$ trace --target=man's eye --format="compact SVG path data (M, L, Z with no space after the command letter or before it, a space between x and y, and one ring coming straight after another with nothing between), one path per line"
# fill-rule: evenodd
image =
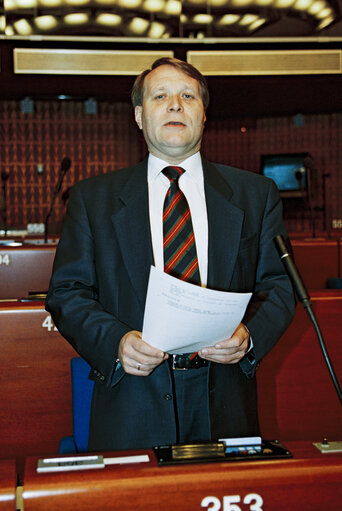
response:
M162 99L166 96L164 94L160 94L156 96L155 99L159 99L157 100Z
M193 98L192 94L186 94L188 93L184 94L185 99L192 99Z

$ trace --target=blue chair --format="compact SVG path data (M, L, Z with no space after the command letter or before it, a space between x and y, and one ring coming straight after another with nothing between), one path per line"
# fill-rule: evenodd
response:
M67 454L88 452L88 444L90 413L92 394L94 382L88 378L91 368L89 364L83 359L79 357L71 358L71 372L72 394L73 424L73 436L63 437L60 442L59 451L60 454Z

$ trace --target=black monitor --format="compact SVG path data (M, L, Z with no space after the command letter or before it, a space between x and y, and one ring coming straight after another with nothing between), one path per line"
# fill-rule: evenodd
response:
M309 153L293 153L291 154L278 154L262 155L261 160L261 173L267 177L271 178L275 183L280 191L280 195L285 198L300 197L304 197L308 195L309 179L309 172L306 163L309 157Z

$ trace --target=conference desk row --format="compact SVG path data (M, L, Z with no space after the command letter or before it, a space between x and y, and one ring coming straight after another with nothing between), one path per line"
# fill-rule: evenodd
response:
M0 460L0 511L12 511L16 509L16 494L17 482L16 465L15 460Z
M291 452L293 458L260 461L216 462L159 466L152 450L103 453L104 457L120 464L105 465L104 468L44 473L37 473L38 455L26 459L23 485L17 489L13 475L13 462L0 462L0 511L13 511L17 508L26 511L77 511L100 509L104 511L124 510L147 511L173 510L188 511L197 510L248 511L309 511L322 510L337 511L341 510L342 492L342 453L323 454L310 442L288 442L285 447Z
M197 510L248 511L308 511L319 510L340 511L342 498L342 453L321 454L311 442L287 442L286 447L292 454L293 458L276 460L202 463L159 466L152 450L103 453L104 457L120 464L107 465L103 468L63 472L37 473L38 456L31 457L26 460L23 484L17 491L17 507L26 511L78 511L98 509L102 511L126 510L147 511L173 510L188 511ZM9 485L7 476L4 489L0 491L0 511L15 509L13 481ZM134 456L143 457L147 461L132 462ZM9 476L13 475L13 464L8 464ZM4 493L9 500L1 499Z
M70 365L71 358L78 355L61 336L54 326L50 315L45 311L43 302L11 301L0 303L0 387L0 459L16 459L18 472L22 475L25 458L39 453L45 455L58 452L61 437L72 435L72 407ZM262 362L258 370L259 411L262 435L265 439L300 440L312 440L319 441L324 437L333 440L341 439L342 425L342 411L312 326L303 308L298 304L293 322L277 344ZM342 290L312 292L312 303L324 336L327 348L338 378L342 379L341 321L342 313Z
M48 244L22 243L16 246L0 244L0 299L25 297L30 293L47 292L56 248L56 239ZM327 279L341 277L342 257L342 252L340 248L341 239L325 239L315 238L313 239L293 240L292 243L295 260L305 283L308 289L323 289L327 287Z

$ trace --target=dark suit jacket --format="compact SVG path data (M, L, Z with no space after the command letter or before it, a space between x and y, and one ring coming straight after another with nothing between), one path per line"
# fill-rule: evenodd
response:
M57 250L46 306L60 332L92 367L92 377L96 382L94 387L89 450L142 448L176 441L176 428L172 396L172 382L168 363L162 363L148 378L125 374L122 369L114 371L120 338L130 330L142 330L144 307L150 268L153 262L149 220L147 178L147 160L135 166L85 180L73 186L64 227ZM209 229L208 288L239 292L253 291L254 295L248 307L244 321L252 336L255 350L256 366L272 347L291 321L294 310L294 297L292 287L272 241L276 234L286 234L282 219L282 208L278 192L273 182L257 174L203 161L204 177ZM208 378L209 408L203 411L204 417L209 413L212 438L253 435L258 433L256 386L254 370L248 377L242 369L243 363L231 365L211 363Z

